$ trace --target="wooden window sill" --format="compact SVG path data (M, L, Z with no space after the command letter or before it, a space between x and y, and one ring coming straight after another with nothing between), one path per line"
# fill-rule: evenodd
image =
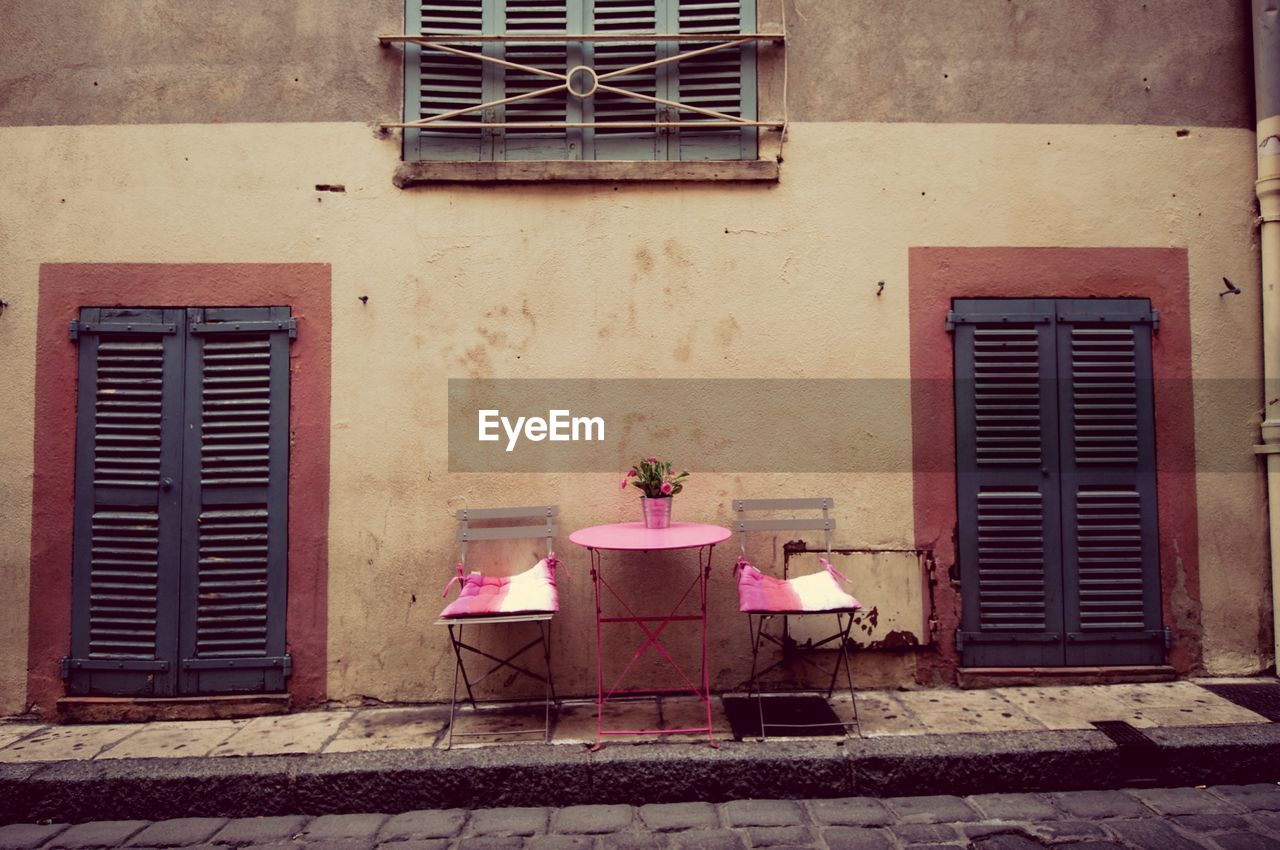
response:
M422 185L471 183L504 184L554 182L778 182L780 167L776 159L741 161L524 161L472 162L413 161L400 163L392 180L399 189Z

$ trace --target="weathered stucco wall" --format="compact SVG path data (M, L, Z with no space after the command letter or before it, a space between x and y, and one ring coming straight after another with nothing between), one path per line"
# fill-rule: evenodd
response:
M1242 379L1245 389L1230 404L1197 395L1199 529L1206 667L1240 673L1265 666L1266 533L1263 493L1253 457L1259 401L1248 385L1260 372L1260 304L1252 230L1253 133L1239 130L1136 127L800 123L792 127L781 184L773 186L677 185L651 186L573 185L397 190L390 183L398 146L359 124L21 128L0 130L0 151L9 177L0 188L0 296L11 305L0 320L0 387L6 400L0 428L0 580L9 592L0 599L0 713L23 707L27 636L35 309L39 265L48 262L321 262L333 264L333 347L328 684L334 699L425 700L446 697L452 667L442 629L431 626L453 561L452 509L465 505L559 502L565 529L634 517L637 507L611 474L449 474L446 461L446 382L449 377L908 377L907 249L911 246L1185 246L1189 253L1195 376ZM843 544L913 545L910 409L904 408L898 433L874 434L901 473L698 475L676 504L679 518L724 522L731 497L820 492L836 496ZM566 533L558 546L569 571L556 630L558 681L571 694L594 687L590 580ZM724 551L712 581L712 686L734 687L746 674L746 642ZM863 682L908 680L909 658L865 661ZM639 566L620 583L642 594L662 566ZM1244 294L1218 298L1223 274ZM314 191L320 183L345 185L344 193Z
M926 0L759 0L760 18L777 18L785 5L791 38L791 117L796 120L1139 124L1253 127L1248 3L1235 0L1162 0L1156 4L1102 0L973 0L954 10ZM0 0L6 48L0 52L0 125L342 121L367 122L392 119L400 115L400 51L377 47L375 36L403 31L403 0L271 0L213 0L199 4L174 0L40 0Z

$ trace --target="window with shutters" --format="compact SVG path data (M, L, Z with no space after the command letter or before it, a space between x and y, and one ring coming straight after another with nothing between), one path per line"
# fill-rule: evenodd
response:
M63 663L70 693L151 696L282 691L289 669L284 630L288 457L288 345L295 328L288 307L265 308L85 308L72 327L79 346L71 656Z
M780 127L782 123L757 121L756 44L766 37L756 32L755 0L406 0L406 37L385 37L383 42L402 41L405 49L405 122L383 125L403 128L405 161L525 161L529 160L718 161L755 160L761 127Z
M1160 609L1151 341L1157 314L1141 299L956 299L950 319L955 337L957 473L963 625L958 637L966 666L1051 666L1163 664L1164 637Z

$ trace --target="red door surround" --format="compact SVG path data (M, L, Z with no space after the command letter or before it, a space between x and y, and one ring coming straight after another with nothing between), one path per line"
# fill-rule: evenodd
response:
M40 269L36 354L35 421L27 702L45 717L54 718L57 699L66 691L58 673L61 660L70 651L72 542L77 354L67 330L82 306L290 306L298 323L298 336L290 349L290 459L289 474L287 646L294 665L288 688L295 706L314 705L325 698L326 664L331 348L331 270L328 264L79 264L43 264Z
M1185 248L966 248L922 247L909 249L910 362L912 381L913 472L916 545L933 549L940 568L935 602L939 630L938 653L920 658L916 676L921 683L954 682L959 660L952 637L960 621L960 594L945 578L956 561L954 533L957 520L952 340L944 325L952 298L1147 297L1160 315L1160 327L1152 342L1155 389L1159 539L1163 619L1173 632L1173 646L1167 657L1178 674L1189 674L1201 665L1200 586L1199 579L1188 263Z

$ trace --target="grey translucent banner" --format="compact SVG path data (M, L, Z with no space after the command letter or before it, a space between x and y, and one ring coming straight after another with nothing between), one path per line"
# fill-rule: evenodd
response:
M885 379L453 379L449 381L449 472L620 472L645 455L657 455L699 472L886 473L955 471L955 456L915 449L911 416L943 418L954 428L953 383ZM1242 380L1154 381L1158 468L1181 471L1253 472L1259 468L1254 451L1263 402L1261 381ZM1161 435L1188 436L1192 421L1198 429L1193 440L1160 440Z

